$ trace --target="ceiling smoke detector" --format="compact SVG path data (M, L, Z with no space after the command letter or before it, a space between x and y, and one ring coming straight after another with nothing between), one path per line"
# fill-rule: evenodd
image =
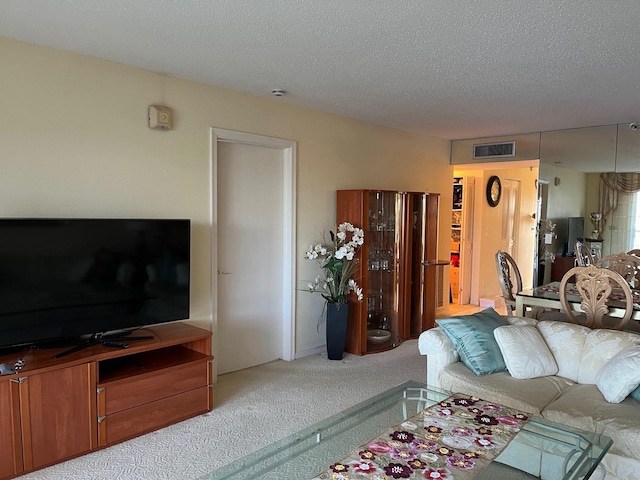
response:
M273 89L272 91L272 95L279 97L280 97L286 94L285 90L281 89Z

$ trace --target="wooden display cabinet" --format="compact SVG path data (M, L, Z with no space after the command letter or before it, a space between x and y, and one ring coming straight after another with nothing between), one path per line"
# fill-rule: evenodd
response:
M21 357L27 362L20 373L0 377L0 479L12 478L155 430L211 410L213 406L211 383L211 332L179 322L139 330L139 334L150 335L151 339L131 342L128 349L116 349L97 345L58 359L51 358L64 348L41 350L29 349L0 356L0 363L12 363Z
M576 257L565 257L557 256L551 264L551 282L556 281L560 282L566 272L567 272L576 265Z
M346 351L357 354L373 353L395 347L407 338L416 338L423 331L434 326L435 310L437 230L439 194L365 190L342 190L337 192L337 223L349 222L365 231L365 244L358 251L358 266L354 275L366 297L362 303L350 297Z

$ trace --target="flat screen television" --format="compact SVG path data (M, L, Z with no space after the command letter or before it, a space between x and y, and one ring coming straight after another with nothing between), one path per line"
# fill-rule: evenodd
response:
M93 338L116 332L124 333L140 327L189 318L190 266L190 220L184 219L0 219L0 348L68 339Z

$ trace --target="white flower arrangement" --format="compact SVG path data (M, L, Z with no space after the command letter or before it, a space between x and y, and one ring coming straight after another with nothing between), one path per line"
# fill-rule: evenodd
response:
M364 231L354 226L350 223L346 222L339 225L336 233L330 231L331 245L318 244L310 246L305 255L307 259L317 261L324 273L324 279L319 276L312 282L308 283L309 291L318 292L330 303L346 303L348 294L354 292L359 302L363 300L362 290L358 285L356 281L352 278L357 262L355 255L356 250L364 244ZM350 235L350 239L346 238Z

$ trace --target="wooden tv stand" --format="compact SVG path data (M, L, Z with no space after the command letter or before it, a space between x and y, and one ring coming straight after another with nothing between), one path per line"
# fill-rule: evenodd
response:
M154 339L131 341L126 349L114 348L97 345L57 359L51 358L57 353L64 351L64 347L41 350L26 348L22 351L0 355L0 363L14 363L20 357L27 363L17 374L0 376L0 479L7 479L100 449L210 411L214 405L211 383L211 331L178 322L138 330L132 335L152 335Z

